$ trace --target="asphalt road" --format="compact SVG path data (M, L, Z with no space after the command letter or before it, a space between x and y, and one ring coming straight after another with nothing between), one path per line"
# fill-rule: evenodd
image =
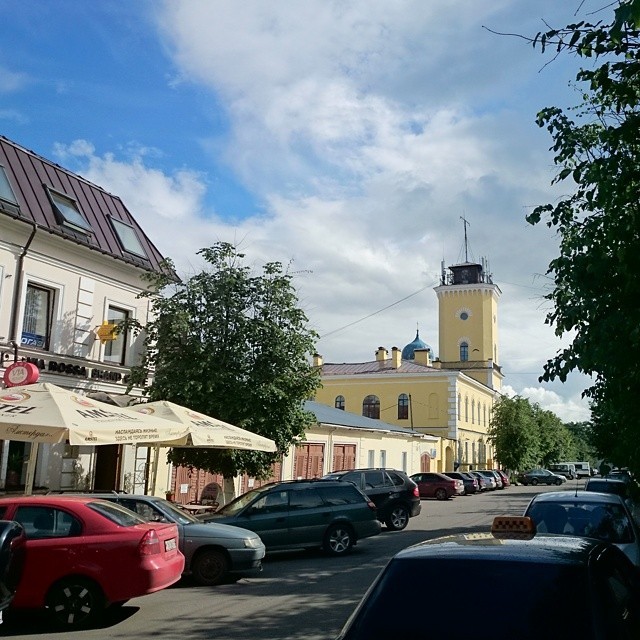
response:
M495 515L521 515L533 494L556 488L513 486L503 490L480 495L460 497L448 501L422 500L422 513L402 532L390 532L383 528L381 535L361 541L350 555L340 558L327 557L319 552L289 552L267 555L262 572L232 583L210 588L196 586L185 580L166 590L131 601L120 609L109 614L99 627L78 631L59 631L51 626L43 615L10 616L0 627L0 636L32 640L37 637L83 640L103 640L107 639L146 640L152 638L201 640L330 640L334 638L370 584L392 555L401 549L420 541L454 533L487 531ZM417 597L415 603L407 603L409 612L420 606L421 599ZM426 579L437 587L437 575ZM574 482L560 488L574 487Z

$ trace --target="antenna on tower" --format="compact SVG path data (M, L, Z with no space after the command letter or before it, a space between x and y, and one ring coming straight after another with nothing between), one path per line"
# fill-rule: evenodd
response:
M467 226L470 226L470 224L466 219L464 216L460 216L460 218L463 222L464 228L464 238L465 258L465 262L468 262L468 243L467 230Z

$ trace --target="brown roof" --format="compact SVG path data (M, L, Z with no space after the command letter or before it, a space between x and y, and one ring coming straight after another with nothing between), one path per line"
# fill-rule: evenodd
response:
M149 239L120 199L77 175L0 135L0 163L6 174L17 201L17 207L0 198L0 213L33 224L53 234L148 271L159 271L163 256ZM82 215L90 227L92 232L85 233L62 224L55 212L48 194L48 190L62 195L75 202ZM125 249L111 223L110 217L132 227L146 256L140 256Z
M442 374L442 370L416 363L412 361L403 360L399 368L394 368L391 359L383 361L373 361L361 363L326 363L322 365L322 376L341 375L355 375L378 374L390 375L397 374L417 373L426 374Z

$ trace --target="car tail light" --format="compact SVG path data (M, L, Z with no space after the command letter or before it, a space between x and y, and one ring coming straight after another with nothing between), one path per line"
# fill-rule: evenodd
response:
M420 498L419 490L417 484L413 489L413 495L418 498Z
M155 530L148 530L140 541L139 548L140 555L144 556L153 555L161 553L161 547L159 538Z

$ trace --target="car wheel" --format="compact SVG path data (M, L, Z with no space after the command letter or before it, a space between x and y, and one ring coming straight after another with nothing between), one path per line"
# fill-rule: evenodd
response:
M214 586L220 584L225 578L229 570L229 559L223 551L214 549L210 549L198 553L192 562L191 569L194 580L197 584L205 586Z
M554 484L556 485L560 485L562 484L562 480L560 478L556 478Z
M534 486L538 485L538 481L539 482L537 478L534 478L531 480L531 484Z
M409 519L409 513L407 509L404 505L395 505L392 509L389 515L385 521L387 528L391 530L398 531L403 529L407 526Z
M327 529L324 538L323 547L326 552L332 555L342 555L350 551L354 542L353 532L349 526L342 524L334 524Z
M105 601L101 590L98 585L80 577L66 579L54 585L49 592L46 606L56 623L65 627L79 627L86 626L97 618L105 610Z
M447 500L448 498L446 490L440 488L436 490L435 495L436 499L441 500Z

